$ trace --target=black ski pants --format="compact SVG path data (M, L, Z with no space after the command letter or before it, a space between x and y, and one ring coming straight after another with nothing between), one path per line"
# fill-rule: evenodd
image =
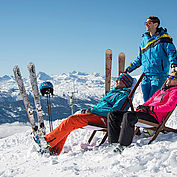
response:
M143 112L121 111L117 111L117 110L115 111L111 111L108 115L108 141L110 144L115 143L120 143L120 145L126 146L130 145L133 139L134 133L135 125L137 122L139 117L140 118L151 122L158 123L156 119L151 115L149 113Z

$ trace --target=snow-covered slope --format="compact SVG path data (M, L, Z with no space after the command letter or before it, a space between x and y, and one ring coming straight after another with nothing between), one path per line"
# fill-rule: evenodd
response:
M0 177L37 177L41 176L46 177L72 177L76 176L87 177L93 177L97 176L102 177L140 177L144 176L149 177L159 176L164 177L177 177L177 170L176 166L177 162L177 134L173 133L164 134L160 134L156 140L150 145L146 145L149 139L141 137L135 137L131 147L125 149L121 155L114 153L112 147L108 146L107 142L100 147L96 147L102 136L101 132L97 133L95 138L90 146L86 143L91 133L89 130L81 129L76 130L70 134L66 142L64 150L60 156L39 155L34 147L30 125L16 122L12 124L6 124L0 125ZM133 102L136 107L143 102L141 89L139 86L135 94ZM168 123L172 128L177 128L177 111L175 110ZM62 120L54 120L54 127L56 127L60 124ZM67 74L62 76L58 76L58 82L62 83L59 78L67 78ZM100 87L100 93L96 93L101 97L104 88ZM46 126L49 131L48 122L45 122ZM83 86L77 85L81 88ZM93 87L92 92L95 91Z
M124 177L145 176L149 177L160 176L162 177L171 176L175 177L177 174L177 170L176 166L177 162L177 135L173 133L165 134L160 134L156 141L150 145L147 145L148 138L135 138L134 142L132 147L125 149L121 155L119 154L113 153L113 149L106 143L100 147L95 147L96 141L101 139L103 133L99 132L90 146L86 143L90 135L91 131L83 129L76 130L69 135L63 153L59 156L55 156L41 155L36 152L30 132L30 126L27 130L23 129L21 133L14 133L14 135L1 139L0 140L0 177L37 177L41 176L46 177L70 177L74 176L91 177L99 176L100 177ZM54 122L55 128L63 120L59 120ZM10 128L7 124L7 127L2 127L7 130ZM171 119L175 119L174 115Z

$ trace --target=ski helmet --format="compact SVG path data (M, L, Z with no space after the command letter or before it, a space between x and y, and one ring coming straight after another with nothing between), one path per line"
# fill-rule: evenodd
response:
M42 83L41 83L40 87L40 91L43 97L45 94L49 94L53 95L53 84L50 82L46 82L46 81Z

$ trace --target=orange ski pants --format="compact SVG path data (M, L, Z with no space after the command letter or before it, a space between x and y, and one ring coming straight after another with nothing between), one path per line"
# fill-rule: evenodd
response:
M66 140L68 136L72 131L83 127L88 125L88 122L94 123L102 125L107 125L107 120L105 117L91 113L87 113L83 114L78 114L69 116L66 120L65 120L56 128L51 132L45 136L45 138L49 145L51 146L50 151L53 152L58 155L60 154L64 146Z

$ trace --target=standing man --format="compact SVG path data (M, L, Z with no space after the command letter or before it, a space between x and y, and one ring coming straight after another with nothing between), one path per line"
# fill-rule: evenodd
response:
M166 79L168 75L170 66L174 68L177 64L177 53L171 37L167 32L167 30L162 28L163 27L159 28L160 22L159 18L154 16L150 16L145 23L146 28L147 32L143 35L143 39L139 48L139 52L137 57L130 65L126 70L125 72L129 72L130 73L134 70L138 68L142 65L142 70L145 74L145 76L141 84L142 88L143 95L144 101L147 101L157 90L161 88Z

